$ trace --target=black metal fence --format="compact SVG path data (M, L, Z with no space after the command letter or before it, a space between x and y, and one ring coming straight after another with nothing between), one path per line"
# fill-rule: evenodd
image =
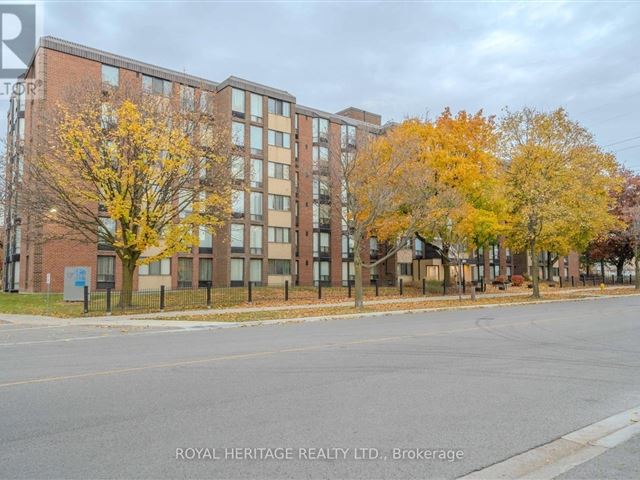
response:
M112 289L90 292L85 286L84 313L138 313L189 308L224 308L237 306L249 303L265 305L284 302L300 303L317 301L330 303L347 300L355 295L355 288L353 283L343 286L293 286L288 281L279 286L266 286L253 283L243 286L232 287L222 286L212 286L192 288L167 289L163 287L130 292L130 298L126 298L122 291ZM401 281L396 286L380 285L376 282L363 286L363 294L365 298L406 296L413 297L432 295L444 295L457 293L455 286L446 286L442 281L428 281L423 279L419 284L406 285Z
M190 308L227 308L250 303L256 305L266 305L285 302L301 303L308 302L331 302L346 301L355 295L353 283L343 286L293 286L287 281L283 286L266 286L253 283L239 287L213 286L190 288L168 289L164 287L129 292L130 298L126 298L122 291L113 289L91 292L85 286L84 299L84 313L139 313ZM363 295L367 300L379 297L416 297L432 295L457 295L457 285L447 285L441 281L423 279L418 283L405 285L402 280L396 286L380 285L376 282L363 287ZM618 278L614 275L610 277L582 275L578 277L560 278L559 282L540 280L554 287L584 287L597 286L603 283L607 285L630 285L634 283L633 275ZM462 293L468 293L471 286L475 286L477 292L487 292L487 285L481 280L467 285L462 285Z

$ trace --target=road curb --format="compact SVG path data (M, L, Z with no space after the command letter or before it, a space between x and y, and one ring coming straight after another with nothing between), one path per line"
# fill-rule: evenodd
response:
M550 442L463 476L459 480L529 479L544 480L550 480L598 456L628 440L634 436L640 434L640 404L638 406L577 430Z

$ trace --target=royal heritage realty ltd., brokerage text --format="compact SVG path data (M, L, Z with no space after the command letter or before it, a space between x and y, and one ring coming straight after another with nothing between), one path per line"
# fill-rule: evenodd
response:
M421 448L393 448L386 450L370 447L225 447L221 448L205 447L177 447L175 453L175 459L182 460L240 461L246 460L253 461L284 460L332 461L347 460L416 460L453 462L462 459L464 451L459 449Z

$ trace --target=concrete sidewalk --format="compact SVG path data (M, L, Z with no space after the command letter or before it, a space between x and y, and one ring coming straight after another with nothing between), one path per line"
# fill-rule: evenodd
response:
M71 325L123 327L127 326L146 327L166 327L189 328L196 327L225 328L302 321L316 321L334 318L355 318L366 314L360 313L337 315L324 315L309 317L290 318L279 320L265 320L234 322L219 322L203 320L172 320L172 318L182 316L205 316L228 313L244 313L270 311L308 310L326 308L352 306L354 301L345 302L278 306L268 307L242 307L219 309L181 310L139 314L100 316L89 316L64 318L40 315L8 314L0 313L0 322L4 321L13 324L42 325ZM365 305L406 304L443 301L455 301L458 296L430 296L426 297L396 298L366 301ZM456 308L461 309L511 305L511 303L436 307L376 312L367 312L366 316L385 315L396 313L424 312ZM559 301L556 297L561 293L587 293L601 290L597 288L567 289L545 292L539 303ZM514 293L503 292L478 294L478 298L529 297L530 292L520 292ZM620 286L615 288L633 289L633 286ZM463 295L462 300L469 300L471 295Z

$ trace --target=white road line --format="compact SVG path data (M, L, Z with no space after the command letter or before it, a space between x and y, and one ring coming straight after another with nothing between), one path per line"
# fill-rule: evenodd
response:
M174 329L143 332L128 332L121 335L111 335L107 334L96 336L74 337L65 338L50 340L41 340L17 342L0 343L0 347L43 344L54 343L59 343L89 340L117 338L123 338L140 335L150 335L167 333L171 333L193 331L193 330L180 328L182 329ZM198 330L204 330L203 328Z
M459 478L464 480L499 479L523 479L550 480L598 456L640 433L640 405L629 410L612 416L573 432L546 444L514 456L501 462L471 473Z
M28 327L12 329L0 329L0 334L5 333L21 331L34 330L44 329L61 328L74 327L74 325L47 325L49 326L44 326ZM20 325L18 324L13 324L16 325Z

